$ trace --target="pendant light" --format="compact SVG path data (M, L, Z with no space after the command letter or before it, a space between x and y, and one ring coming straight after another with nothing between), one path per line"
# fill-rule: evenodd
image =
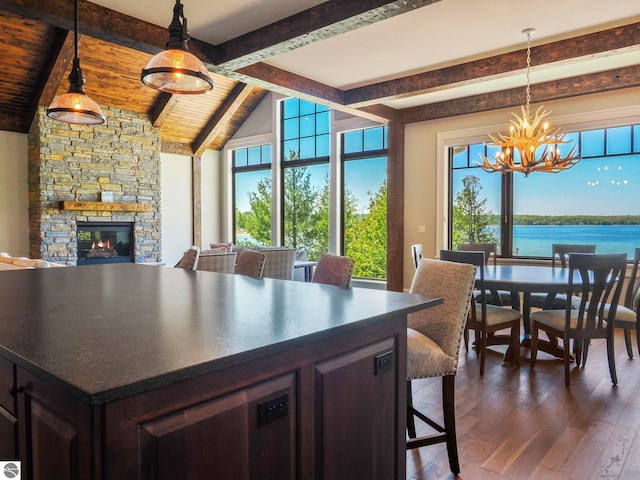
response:
M213 89L213 81L209 76L208 71L202 62L192 54L188 52L187 42L190 38L187 28L187 21L183 13L183 7L180 0L176 0L172 23L168 26L169 40L167 44L167 49L155 55L141 72L141 79L143 83L152 88L172 94L198 94L205 93Z
M74 1L74 52L75 54L71 71L68 77L70 85L68 92L55 98L46 111L48 117L64 122L76 124L100 124L104 123L106 119L99 105L85 94L84 88L85 78L83 77L78 54L78 0Z

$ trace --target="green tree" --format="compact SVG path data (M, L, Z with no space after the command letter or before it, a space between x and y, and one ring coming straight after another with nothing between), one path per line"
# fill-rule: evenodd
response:
M361 278L382 279L386 278L387 228L387 186L385 181L377 192L373 193L369 192L368 214L356 215L355 201L351 195L345 195L345 199L351 197L350 204L345 200L345 254L355 259L354 270L354 276Z
M498 239L495 231L491 228L491 224L494 214L486 209L487 199L480 196L482 188L479 178L473 175L467 175L462 180L463 188L456 196L453 208L453 246L456 247L462 243L498 243Z
M306 251L309 259L317 259L323 253L328 252L328 238L329 230L328 226L329 196L324 190L311 184L311 176L306 166L285 168L284 189L285 193L284 200L284 244L288 247Z
M236 227L248 233L253 240L248 240L245 242L240 242L249 245L271 245L271 182L269 178L258 182L256 192L249 192L249 197L250 211L246 212L236 211Z

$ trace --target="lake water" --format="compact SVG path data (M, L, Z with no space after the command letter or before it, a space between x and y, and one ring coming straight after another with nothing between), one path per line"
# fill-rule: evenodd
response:
M538 225L528 225L524 226L514 226L514 255L525 256L535 256L550 257L552 243L577 244L596 244L596 253L626 253L632 259L636 247L640 247L640 225L560 225L556 226Z

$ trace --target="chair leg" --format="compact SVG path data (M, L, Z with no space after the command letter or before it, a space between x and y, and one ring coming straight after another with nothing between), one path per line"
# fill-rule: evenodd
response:
M615 362L615 354L614 349L613 332L607 339L607 347L608 359L610 374L613 385L617 385L618 381L617 380L617 376Z
M537 357L538 341L538 327L536 322L531 321L530 326L531 330L530 353L530 368L534 368L536 361Z
M624 336L626 349L629 357L631 360L633 357L633 351L632 347L630 331L628 328L624 328Z
M449 461L451 472L455 475L460 474L460 468L458 455L456 431L455 418L455 375L445 375L442 380L443 407L444 413L444 426L446 434L446 442Z
M640 329L638 325L636 325L636 338L638 350L640 356Z
M469 331L468 327L465 327L464 333L463 335L465 347L465 349L468 353L469 347ZM640 341L639 344L640 346Z
M411 380L407 380L407 429L409 438L416 438L416 433L415 418L413 412L412 389Z
M486 352L487 345L486 344L486 332L477 329L478 336L478 340L476 342L476 347L479 351L480 359L480 376L483 376L485 372Z
M511 341L512 349L514 354L515 364L519 369L520 365L520 332L519 323L511 329Z
M568 388L570 385L570 364L571 360L570 351L570 342L569 340L565 335L563 343L563 349L564 353L563 357L564 369L565 380L565 384ZM576 359L579 359L579 354L580 353L576 352Z

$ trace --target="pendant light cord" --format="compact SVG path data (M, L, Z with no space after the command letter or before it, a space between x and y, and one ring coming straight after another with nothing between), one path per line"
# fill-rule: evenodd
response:
M75 59L79 58L78 45L78 16L79 18L78 11L78 0L75 0L74 5L74 49Z

